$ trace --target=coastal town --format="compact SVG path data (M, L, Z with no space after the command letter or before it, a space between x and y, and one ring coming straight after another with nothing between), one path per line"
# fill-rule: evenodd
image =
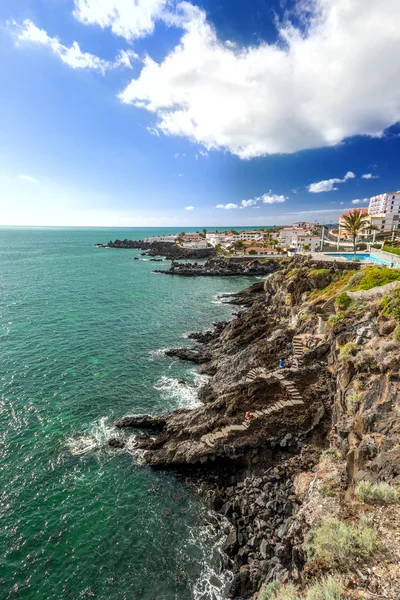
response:
M266 256L292 255L296 253L319 253L325 250L335 250L352 251L353 233L346 224L352 216L357 216L362 226L357 233L357 241L358 249L397 255L396 247L396 235L399 231L400 205L400 191L383 193L369 199L369 207L361 208L357 207L346 211L340 216L338 224L322 224L314 222L300 221L287 226L275 226L250 230L218 230L210 231L206 229L196 232L173 234L149 237L143 240L147 243L159 242L176 244L184 248L196 250L215 248L221 255ZM390 255L385 257L390 263ZM386 259L381 255L381 261Z

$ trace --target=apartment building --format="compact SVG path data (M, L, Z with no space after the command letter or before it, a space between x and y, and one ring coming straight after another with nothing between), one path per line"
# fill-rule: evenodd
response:
M400 191L380 194L371 198L369 203L368 214L372 224L382 232L387 233L399 229L400 213Z

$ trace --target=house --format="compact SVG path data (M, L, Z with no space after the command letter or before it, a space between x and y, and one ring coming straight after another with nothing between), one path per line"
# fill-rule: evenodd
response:
M245 254L248 255L255 255L264 256L269 255L278 254L278 251L274 248L265 248L257 246L249 246L245 248Z
M293 238L299 235L304 235L308 232L304 228L289 226L282 228L279 232L278 239L278 243L285 246L291 246Z
M305 235L297 235L292 238L291 248L297 252L305 251L316 252L320 250L321 246L321 235L303 234Z

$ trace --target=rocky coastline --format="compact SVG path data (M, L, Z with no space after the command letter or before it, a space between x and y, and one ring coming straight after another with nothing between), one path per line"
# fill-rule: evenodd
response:
M216 250L213 248L195 249L189 248L184 248L174 243L164 242L153 242L149 243L142 240L135 241L126 239L122 240L118 239L114 241L110 240L107 244L98 243L95 246L99 248L107 248L133 250L141 250L145 251L144 255L154 257L162 256L169 260L176 260L189 259L201 260L216 256Z
M400 427L397 416L400 401L399 346L395 333L398 321L389 314L383 315L381 307L384 288L368 295L350 290L351 302L344 313L338 303L339 293L361 277L358 265L341 263L327 266L296 259L282 261L272 276L227 300L243 307L229 323L216 323L210 332L191 335L194 347L170 349L166 355L196 363L209 380L198 393L203 405L194 409L179 409L170 414L158 416L128 416L116 422L123 445L126 433L133 430L136 447L144 452L144 461L153 468L178 470L196 484L200 494L219 515L223 516L224 549L233 580L227 597L237 599L257 598L267 584L274 581L304 589L313 578L330 573L333 568L320 560L310 561L305 542L311 531L324 519L352 516L353 521L360 510L354 498L355 487L359 481L400 483ZM356 572L341 574L341 585L361 592L366 600L373 600L374 595L400 585L400 567L393 576L392 564L390 582L380 573L375 577L371 562L361 559Z
M173 261L169 269L160 269L153 271L156 273L189 277L210 276L237 276L241 275L250 276L264 276L273 272L279 268L279 260L275 259L270 259L261 261L249 258L249 261L236 261L233 259L229 259L222 257L214 257L209 259L204 264L192 263L181 263Z

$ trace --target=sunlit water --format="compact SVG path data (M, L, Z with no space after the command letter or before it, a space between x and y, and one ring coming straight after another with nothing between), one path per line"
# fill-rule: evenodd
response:
M1 229L0 234L0 485L0 599L53 600L95 598L99 600L143 599L148 600L210 600L223 598L227 578L219 574L218 538L210 526L204 509L190 487L172 473L155 472L143 466L135 451L107 451L107 441L114 432L113 420L128 413L162 413L180 406L195 407L201 378L190 364L167 359L159 349L190 343L185 336L190 331L203 329L216 320L228 318L232 309L218 302L217 293L239 290L251 281L238 278L180 278L152 274L162 263L132 260L138 251L97 249L94 244L118 237L138 239L150 234L151 230Z

